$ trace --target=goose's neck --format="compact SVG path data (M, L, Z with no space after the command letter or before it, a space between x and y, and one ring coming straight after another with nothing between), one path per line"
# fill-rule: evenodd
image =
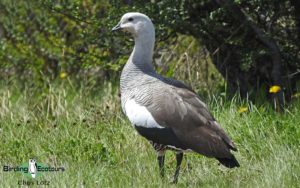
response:
M154 29L153 31L149 31L137 36L136 35L134 39L135 41L135 45L132 53L130 57L132 61L131 61L136 67L136 68L140 69L144 72L154 72L154 67L152 63L153 57L154 44L155 40L155 36Z
M146 74L147 75L152 75L150 76L156 75L153 64L152 63L153 53L155 38L154 30L153 28L153 32L146 32L141 35L137 36L135 36L135 45L133 50L125 66L122 71L120 82L121 90L121 95L125 95L124 94L125 91L130 90L140 84L144 84Z

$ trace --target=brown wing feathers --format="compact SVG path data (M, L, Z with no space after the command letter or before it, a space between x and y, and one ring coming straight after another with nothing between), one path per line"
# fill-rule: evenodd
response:
M230 153L230 149L236 150L236 149L233 143L223 130L214 119L205 105L194 92L184 88L168 87L164 87L165 89L159 91L159 93L155 93L154 102L155 106L151 105L147 107L155 119L160 125L171 128L174 132L178 139L182 141L184 145L189 146L192 150L210 157L231 158L232 154Z

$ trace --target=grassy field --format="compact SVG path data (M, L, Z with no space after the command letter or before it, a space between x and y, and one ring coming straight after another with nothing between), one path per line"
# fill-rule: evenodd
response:
M5 165L17 166L28 161L32 157L36 158L38 162L52 166L64 166L65 172L45 173L36 180L40 181L45 180L50 182L48 187L265 187L299 187L300 177L300 131L299 127L300 117L300 101L296 98L283 114L274 113L268 104L257 106L245 101L241 101L236 98L229 101L219 96L209 97L207 101L213 114L236 144L239 150L235 154L241 165L238 169L229 170L219 165L217 161L196 154L190 153L185 156L178 184L174 185L169 183L175 169L175 155L171 152L167 152L166 165L167 178L163 180L159 177L156 155L149 143L137 134L121 111L117 88L108 82L100 89L93 89L86 87L76 88L66 81L61 84L46 87L42 90L37 91L28 87L20 89L12 84L5 84L0 87L0 163L1 167L0 176L0 187L17 187L20 180L34 181L16 172L4 172L2 168ZM242 113L238 112L240 107L247 107L247 111Z

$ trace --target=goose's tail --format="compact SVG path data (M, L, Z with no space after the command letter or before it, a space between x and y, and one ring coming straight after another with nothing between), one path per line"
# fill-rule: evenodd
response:
M220 163L228 168L240 167L240 165L238 161L236 159L234 155L233 156L232 154L230 158L216 158Z

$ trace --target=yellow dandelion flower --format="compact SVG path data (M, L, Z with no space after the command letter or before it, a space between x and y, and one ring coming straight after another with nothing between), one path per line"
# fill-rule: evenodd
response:
M60 78L63 79L67 77L68 76L66 72L61 72L60 74Z
M269 90L269 93L274 93L272 94L278 93L281 89L281 87L277 85L273 85L275 86L271 86Z
M248 111L248 108L246 107L240 107L238 111L239 113L243 113Z

